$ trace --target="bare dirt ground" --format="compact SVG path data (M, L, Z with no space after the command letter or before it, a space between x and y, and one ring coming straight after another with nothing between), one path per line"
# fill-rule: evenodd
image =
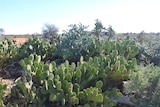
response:
M2 72L4 71L0 71L0 84L7 85L7 87L5 91L5 96L9 95L11 91L11 89L15 84L14 79L10 78L6 78L5 76L7 76Z
M18 38L9 38L10 40L14 40L15 41L17 45L21 45L25 43L25 42L29 40L29 38L25 37L19 38L21 37L16 37Z

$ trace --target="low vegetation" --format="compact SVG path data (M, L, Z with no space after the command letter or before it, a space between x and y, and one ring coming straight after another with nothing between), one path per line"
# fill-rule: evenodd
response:
M21 72L17 79L16 76L15 85L11 88L11 93L6 96L3 96L7 85L0 85L0 106L15 107L123 107L134 107L138 106L143 107L160 107L160 93L160 67L158 67L158 61L152 60L159 55L159 41L155 41L155 43L148 44L147 40L144 36L142 40L136 39L141 37L143 32L135 37L127 35L127 36L116 34L110 25L108 29L104 28L100 21L96 20L95 28L90 32L87 30L87 26L80 24L70 25L69 30L64 31L63 35L52 35L54 41L52 41L48 34L43 38L34 37L29 39L27 42L20 46L18 46L12 41L6 39L0 43L0 59L1 61L0 66L3 73L8 74L13 78L13 73ZM150 49L153 44L157 44L156 45ZM104 29L106 33L103 32Z

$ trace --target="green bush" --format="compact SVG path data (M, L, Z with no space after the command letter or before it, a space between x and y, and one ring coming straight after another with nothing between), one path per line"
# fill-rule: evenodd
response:
M87 32L87 27L80 24L78 25L70 25L71 29L65 31L61 38L58 42L57 47L57 51L55 46L50 44L48 41L40 38L34 38L30 39L20 47L15 55L17 61L20 61L20 64L23 68L22 78L16 82L16 86L11 89L11 93L5 103L9 106L36 106L40 107L45 106L58 106L66 107L77 106L82 107L80 106L91 107L89 106L98 107L96 106L112 107L117 104L112 99L122 96L123 88L123 81L129 80L132 73L135 70L136 64L137 66L135 57L139 52L138 48L133 40L131 42L128 36L126 39L120 41L106 40L104 38L96 37ZM50 62L49 60L55 56L59 56L53 60L59 60L60 57L65 62L58 65L54 61ZM155 92L154 96L158 95ZM49 63L44 63L47 61Z
M118 54L125 56L125 58L130 59L136 56L139 52L138 48L135 43L134 41L130 41L128 36L125 40L117 42L118 41L108 41L103 38L98 38L94 36L87 33L87 27L81 24L77 25L70 25L71 29L70 29L63 34L61 42L58 44L57 49L58 47L56 54L60 57L64 59L62 60L69 60L69 62L78 62L81 56L83 56L85 61L89 59L89 57L99 56L102 54L108 55L114 50L118 50Z
M61 42L58 45L57 54L65 60L69 60L70 62L75 61L73 62L78 62L81 56L83 56L87 55L91 56L90 53L92 54L93 53L92 50L93 50L97 47L92 47L97 44L94 43L96 42L96 38L95 38L87 33L87 27L81 24L78 25L70 25L71 28L67 31L64 32L62 38ZM92 48L94 49L91 49Z
M125 91L126 93L130 95L130 96L130 99L138 105L144 107L159 107L160 105L160 74L160 67L156 67L152 65L147 65L145 68L143 65L139 65L138 67L137 65L137 72L132 73L130 80L126 83L125 84ZM133 94L135 95L131 95L129 94Z

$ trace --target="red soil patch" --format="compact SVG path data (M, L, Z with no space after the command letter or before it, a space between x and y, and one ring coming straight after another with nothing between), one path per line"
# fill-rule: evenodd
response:
M20 38L20 37L16 38L9 38L10 40L14 40L15 41L17 45L21 45L28 41L29 39L30 38L24 37Z

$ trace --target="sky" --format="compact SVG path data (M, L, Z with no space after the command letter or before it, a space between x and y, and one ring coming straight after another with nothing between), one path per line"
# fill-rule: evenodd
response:
M0 28L3 28L5 30L5 34L26 34L41 33L43 27L45 23L53 24L58 27L60 32L68 29L68 25L81 23L84 25L89 25L89 30L94 28L95 19L99 19L106 28L111 25L114 30L118 33L134 32L137 33L141 32L143 30L146 32L160 32L160 0L0 0Z

